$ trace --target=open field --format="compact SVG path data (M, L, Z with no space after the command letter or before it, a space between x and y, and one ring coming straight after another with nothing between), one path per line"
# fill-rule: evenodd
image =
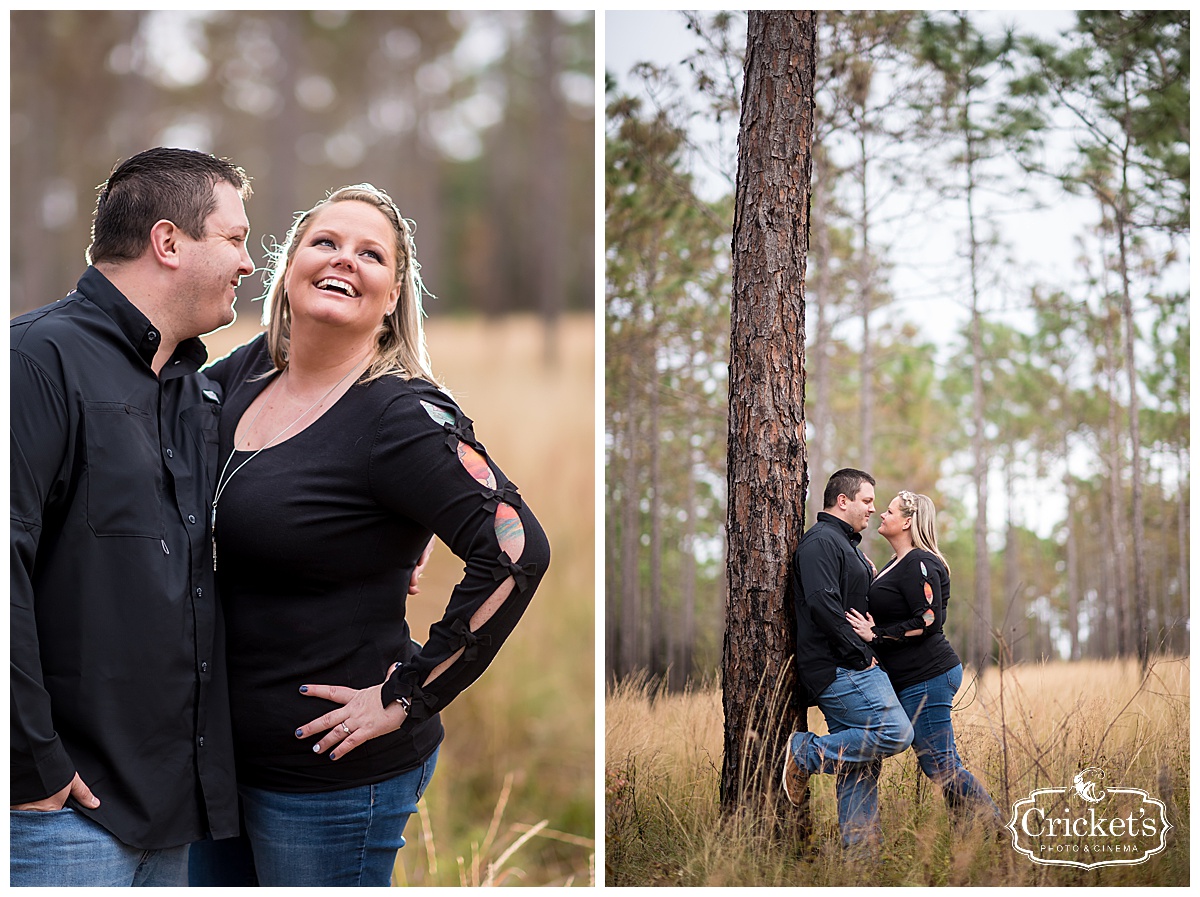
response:
M474 423L477 435L538 516L552 543L552 565L522 622L485 675L442 714L447 734L420 817L410 820L395 876L397 883L428 886L485 883L491 871L496 884L587 885L593 882L595 857L594 544L594 320L580 314L562 319L557 365L543 363L543 328L536 317L459 320L436 318L426 322L434 369ZM422 592L409 601L409 620L418 641L440 615L454 583L461 577L462 563L439 543L422 583ZM254 335L254 307L241 310L243 322L204 339L214 359ZM542 823L542 827L499 864L503 854Z
M794 844L779 836L773 821L741 815L722 817L718 805L723 723L719 690L707 686L672 696L634 680L615 686L606 700L606 885L773 886L887 886L946 885L1077 886L1188 885L1190 829L1189 660L1158 659L1143 683L1134 662L1098 661L1028 665L989 671L979 683L969 669L957 700L954 722L960 755L1005 812L1036 788L1063 787L1084 766L1102 766L1108 785L1142 789L1165 803L1169 823L1165 849L1142 864L1084 869L1038 865L1014 851L1010 840L999 842L974 829L952 831L940 794L924 778L911 751L885 761L879 795L884 841L880 864L848 863L839 848L833 776L817 776L811 779L814 832L808 844ZM808 716L815 732L826 731L819 709Z

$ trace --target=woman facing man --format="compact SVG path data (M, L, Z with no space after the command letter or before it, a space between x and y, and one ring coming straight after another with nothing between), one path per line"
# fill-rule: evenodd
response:
M882 513L878 531L889 543L894 555L873 578L868 594L869 611L865 616L852 609L845 614L856 634L873 647L914 729L912 745L924 774L940 787L950 812L977 811L1000 821L1000 811L974 776L964 767L956 749L951 716L952 702L962 682L964 668L943 632L950 587L949 566L937 545L935 506L928 496L901 490Z
M942 632L949 591L949 568L937 547L933 502L926 497L902 491L882 514L879 530L893 548L893 557L879 572L859 548L860 535L874 512L874 479L864 471L847 468L834 473L825 490L823 510L801 540L792 564L797 620L797 671L801 689L824 712L830 735L795 732L789 738L783 766L782 789L789 800L798 806L810 775L822 772L837 775L838 814L844 846L875 849L880 836L877 787L881 760L913 745L924 773L940 787L952 812L980 810L999 821L999 811L980 785L963 766L956 749L950 715L953 698L962 680L962 665Z

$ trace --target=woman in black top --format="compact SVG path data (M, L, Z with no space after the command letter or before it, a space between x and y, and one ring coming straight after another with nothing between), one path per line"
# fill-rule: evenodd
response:
M846 615L858 635L871 643L914 727L913 746L924 774L941 787L948 807L957 815L967 810L980 812L1001 823L1001 813L983 787L964 767L956 749L950 713L954 696L961 685L963 672L960 660L942 632L950 590L949 567L937 547L934 504L927 496L901 491L882 514L879 529L896 554L871 583L868 599L869 612L865 617L853 610Z
M491 460L468 419L430 373L421 324L421 290L411 228L387 195L370 185L341 188L297 219L273 262L264 315L268 330L207 370L225 389L219 448L224 462L212 507L217 575L227 621L231 701L244 831L239 839L192 845L191 884L388 885L406 821L430 779L443 733L438 711L482 673L520 618L548 565L550 546L517 488ZM405 618L406 597L433 534L465 561L465 573L423 647L412 641Z

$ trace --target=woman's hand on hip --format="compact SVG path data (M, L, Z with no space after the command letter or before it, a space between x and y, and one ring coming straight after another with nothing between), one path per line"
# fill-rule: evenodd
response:
M317 685L302 685L300 691L307 696L325 699L343 705L309 722L295 732L298 739L308 738L323 732L327 733L312 747L315 753L328 753L330 760L337 760L365 742L398 729L407 717L407 712L398 701L384 708L380 695L382 684L363 689L355 689L341 686Z

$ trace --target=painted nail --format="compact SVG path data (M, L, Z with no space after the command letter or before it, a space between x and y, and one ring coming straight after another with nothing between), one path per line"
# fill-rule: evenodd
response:
M307 693L308 689L309 688L305 685L301 685L299 689L300 693Z
M295 733L296 737L302 737L302 729L297 729Z
M312 749L314 753L319 753L321 749L319 743L314 745Z
M330 761L338 759L336 753L331 753L329 756Z

